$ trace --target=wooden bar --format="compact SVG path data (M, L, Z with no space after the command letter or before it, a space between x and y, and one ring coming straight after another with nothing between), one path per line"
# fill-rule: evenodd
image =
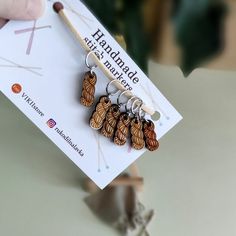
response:
M58 8L54 7L55 10L71 31L82 46L86 51L86 52L90 52L90 48L88 47L86 43L81 36L74 26L70 21L61 3L59 3L61 7L62 8ZM114 80L114 76L111 73L104 65L96 55L95 53L91 53L91 57L96 64L102 71L108 79L113 80ZM145 104L143 104L141 108L141 109L147 113L147 114L152 115L155 113L155 110ZM124 91L126 90L122 84L117 80L117 83L114 83L114 84L119 90ZM124 94L129 98L134 96L135 95L131 92L127 93ZM137 105L139 105L138 102Z

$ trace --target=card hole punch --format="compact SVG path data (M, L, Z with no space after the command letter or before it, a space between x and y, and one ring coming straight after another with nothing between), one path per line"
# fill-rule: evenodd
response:
M161 116L160 112L156 111L155 112L152 116L151 114L151 118L153 121L157 121L160 120Z

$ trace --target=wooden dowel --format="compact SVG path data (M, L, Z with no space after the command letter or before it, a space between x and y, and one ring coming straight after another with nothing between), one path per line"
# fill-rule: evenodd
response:
M84 49L88 52L90 51L90 49L79 33L71 22L66 13L64 9L63 3L57 2L53 5L54 10L58 13L61 18L65 23L71 31L75 36L76 38L80 43ZM94 61L103 72L106 76L108 78L111 80L114 80L114 77L111 73L104 65L96 55L95 53L91 53L91 56ZM144 111L148 114L153 115L155 112L156 111L152 108L144 104L143 104L141 108ZM121 91L125 91L126 90L124 86L117 80L117 81L118 82L113 84ZM124 94L129 98L134 96L135 95L131 92L128 92ZM137 105L139 105L138 103L137 101Z
M131 176L134 177L139 177L138 167L136 163L132 163L134 164L131 164L129 168Z
M137 164L135 163L134 163L130 165L129 170L130 174L132 178L140 178L140 177ZM144 184L143 181L141 185L137 185L136 188L136 190L140 192L143 191Z
M141 177L128 177L122 176L116 179L112 182L111 182L110 186L116 186L120 185L125 186L130 186L139 187L143 185L143 178Z

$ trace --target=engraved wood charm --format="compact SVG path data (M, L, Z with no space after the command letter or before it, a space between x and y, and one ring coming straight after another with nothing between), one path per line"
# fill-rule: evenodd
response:
M83 82L82 92L80 100L81 104L87 107L88 107L92 106L94 102L95 86L97 81L97 77L95 73L91 73L89 70L87 73L86 71Z
M106 117L101 130L101 134L108 138L112 138L114 134L117 122L120 115L119 105L113 104L109 109L107 113L106 112Z
M155 127L154 123L150 120L146 121L146 119L143 123L143 129L145 140L145 144L146 148L150 151L154 151L158 149L159 145L159 143L157 139L157 136L155 132Z
M133 118L131 122L131 126L130 130L131 134L131 143L133 148L137 150L144 148L145 144L144 138L143 129L142 121L136 118Z
M129 133L129 128L131 120L131 119L127 113L122 113L124 114L121 114L118 120L118 121L114 138L114 143L121 146L125 144L127 140Z
M94 129L98 129L102 128L103 123L105 119L107 111L108 111L112 104L111 103L110 99L106 96L101 96L103 97L100 97L99 101L96 106L95 110L92 115L90 119L90 126Z

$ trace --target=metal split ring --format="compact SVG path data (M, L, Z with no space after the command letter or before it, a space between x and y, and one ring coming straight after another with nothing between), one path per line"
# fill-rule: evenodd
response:
M143 120L145 117L146 113L142 108L142 107L144 104L142 101L139 107L138 114L138 115L141 120Z
M113 96L117 95L120 91L118 88L115 92L109 92L109 88L112 84L116 82L117 83L118 83L120 82L116 79L111 80L107 85L106 88L106 92L108 96Z
M132 102L132 100L136 98L137 99L138 99L137 96L133 95L135 96L130 97L125 105L126 112L132 113L132 103L130 107L129 106L130 102Z
M128 103L129 99L127 102L120 102L122 96L126 93L130 93L131 92L127 90L123 90L125 91L121 92L117 98L117 104L118 106L122 106Z
M92 65L89 64L89 56L92 54L96 55L100 61L100 53L97 49L97 51L92 51L88 52L87 56L86 54L85 62L86 66L90 69L91 73L93 73L94 69L98 67L97 66L96 64Z
M143 101L139 98L137 96L137 100L136 98L132 104L131 109L132 114L135 115L139 115L140 108L142 107L143 103ZM140 103L138 104L137 103L138 101ZM138 105L136 106L135 108L136 103Z

